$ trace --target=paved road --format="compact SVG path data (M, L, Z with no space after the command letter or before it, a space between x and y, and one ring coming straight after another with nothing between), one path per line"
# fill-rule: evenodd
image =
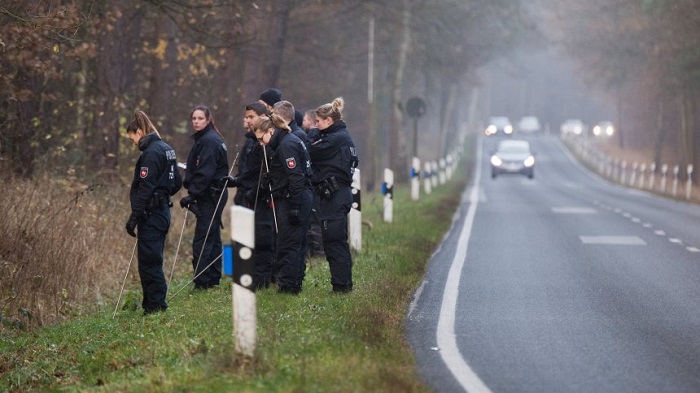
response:
M539 159L533 181L521 176L490 177L487 155L495 140L484 138L473 183L466 192L453 228L431 260L427 274L409 311L407 330L422 378L437 392L700 392L700 207L672 201L607 183L580 166L554 136L530 137Z

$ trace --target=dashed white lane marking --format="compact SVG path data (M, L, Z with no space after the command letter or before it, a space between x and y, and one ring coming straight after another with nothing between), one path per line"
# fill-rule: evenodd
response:
M700 252L700 249L699 249L695 247L686 247L686 249L687 251L697 253L695 252Z
M641 221L641 219L634 217L630 220L635 223L640 223Z
M579 236L582 243L587 244L614 245L646 245L646 242L640 238L636 236Z
M653 232L657 235L661 236L665 236L666 234L666 232L662 230L656 230Z
M669 242L679 244L683 242L679 239L675 238L668 238Z
M597 214L597 210L593 208L581 207L552 207L551 209L553 213L562 214Z
M649 228L653 227L653 225L649 223L644 223L641 225L645 228Z

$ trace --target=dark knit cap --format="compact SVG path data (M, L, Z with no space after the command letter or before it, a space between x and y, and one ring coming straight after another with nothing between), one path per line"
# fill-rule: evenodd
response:
M274 88L268 88L268 89L264 91L261 93L259 98L267 104L271 106L278 102L282 100L282 94L278 89Z

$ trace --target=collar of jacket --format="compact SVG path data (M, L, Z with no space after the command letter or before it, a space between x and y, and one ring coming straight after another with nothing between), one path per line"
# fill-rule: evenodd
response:
M287 131L283 129L275 128L275 131L270 141L269 146L270 148L275 149L278 147L281 142L282 138L288 133Z
M205 128L200 131L193 133L195 134L191 137L195 140L197 140L199 139L209 132L212 128L211 123L209 123Z
M326 134L335 132L343 128L346 128L346 124L345 124L344 120L338 120L334 122L334 123L324 130L320 131L322 134Z
M161 139L157 133L153 132L153 133L146 135L139 140L138 145L139 150L143 151L153 142Z

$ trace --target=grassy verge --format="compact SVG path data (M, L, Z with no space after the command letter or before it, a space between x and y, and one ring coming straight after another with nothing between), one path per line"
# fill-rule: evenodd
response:
M188 288L171 300L169 310L165 313L143 317L136 306L140 301L140 288L132 285L126 294L126 305L112 320L113 302L103 306L96 312L78 316L62 324L32 331L0 330L0 391L86 390L167 392L174 391L303 392L364 392L427 391L416 375L412 353L404 338L403 323L412 292L420 281L431 253L451 224L452 216L466 182L465 159L452 180L418 202L410 202L407 189L396 188L393 225L382 221L383 197L378 194L363 194L363 220L372 224L363 231L363 252L354 258L355 291L340 296L331 293L326 261L312 260L300 296L277 295L273 290L258 291L258 346L253 360L237 356L233 350L230 280L224 280L222 286L206 292L190 292ZM186 284L186 278L171 285L171 292Z

